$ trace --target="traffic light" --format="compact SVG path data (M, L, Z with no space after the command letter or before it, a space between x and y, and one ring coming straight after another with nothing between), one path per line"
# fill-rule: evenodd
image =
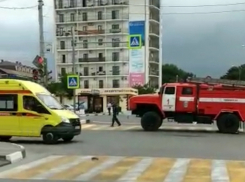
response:
M34 81L38 81L39 77L39 73L37 69L33 69L33 73L32 71L33 75L33 79Z

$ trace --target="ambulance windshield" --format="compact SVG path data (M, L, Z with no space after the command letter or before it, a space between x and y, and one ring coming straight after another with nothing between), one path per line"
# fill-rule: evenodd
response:
M39 94L37 94L37 96L45 105L51 109L60 110L64 109L60 103L51 95Z

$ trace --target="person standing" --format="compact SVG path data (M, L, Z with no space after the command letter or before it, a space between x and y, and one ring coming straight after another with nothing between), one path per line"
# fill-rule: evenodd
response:
M108 112L110 116L111 114L111 110L112 104L109 102L107 106Z
M115 121L118 125L119 126L121 126L121 124L117 117L117 116L119 112L118 106L115 104L113 104L112 109L113 113L112 114L112 122L111 127L115 127L114 126Z

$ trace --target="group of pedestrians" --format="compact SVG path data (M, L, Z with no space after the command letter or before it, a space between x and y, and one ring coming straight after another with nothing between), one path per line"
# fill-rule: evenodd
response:
M114 127L115 122L119 125L117 126L121 126L121 124L117 116L118 116L119 112L119 108L117 104L113 103L111 103L109 102L107 106L108 112L110 116L112 112L112 120L111 127Z

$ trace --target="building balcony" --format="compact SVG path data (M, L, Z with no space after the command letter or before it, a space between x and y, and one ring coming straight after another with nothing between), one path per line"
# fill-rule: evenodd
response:
M154 8L160 9L160 0L150 0L149 2L149 6L156 7Z
M159 71L155 69L149 69L149 76L155 76L159 77Z
M102 22L107 21L121 21L128 20L129 18L129 14L120 14L116 16L112 16L111 14L108 14L103 16L99 18L97 17L99 16L84 16L86 17L80 16L76 16L78 17L72 20L69 18L65 19L61 18L57 18L56 20L56 24L69 24L80 23L78 24L84 23L82 24L86 23L90 22L90 23L102 21Z
M78 42L76 47L76 51L79 50L84 50L91 51L98 50L115 49L128 49L128 43L124 42L120 42L106 43L102 43L100 46L98 42L95 43L91 42L93 43L88 43ZM72 51L72 47L71 46L67 47L62 47L58 46L57 49L57 51Z
M150 58L149 61L150 64L159 64L159 58Z
M158 50L159 50L159 44L155 43L149 43L149 49Z
M79 57L78 62L74 63L78 66L79 65L90 65L99 64L103 63L101 64L112 65L127 65L129 63L129 59L128 58L126 59L121 59L118 61L119 60L108 59L104 60L100 58L80 58ZM57 65L64 66L71 66L74 64L71 62L64 62L66 63L59 61L58 60Z
M101 58L97 57L99 58L80 58L79 57L78 62L89 62L93 63L98 62L105 62L106 58L105 60L105 57L99 57Z
M93 84L89 83L90 84L84 84L82 81L80 84L81 88L86 89L104 89L109 88L107 89L116 88L130 88L130 84L128 83L117 83L119 84L105 83L101 84L97 83ZM105 91L107 92L111 92L109 93L113 94L113 92L117 92L119 91L111 90L106 91L108 90ZM124 91L122 92L128 92L126 91L122 90Z
M128 76L128 71L94 71L96 72L83 73L79 73L80 77L109 77L120 76L118 77L123 76Z
M112 34L110 35L124 34L128 34L128 29L113 29L99 30L96 28L93 29L87 30L88 31L79 30L79 29L75 31L75 36L83 37L86 36L105 35L109 35ZM56 35L58 37L71 37L71 35L66 33L64 32L66 31L57 30Z
M150 14L149 19L149 21L154 21L152 22L160 23L160 14L155 13L157 14L154 15Z
M149 33L150 36L155 36L159 37L160 36L159 31L158 29L150 28Z
M129 0L112 0L102 1L97 0L89 2L85 5L76 3L67 5L61 3L61 4L56 3L55 6L56 11L67 11L79 9L92 9L97 8L95 9L102 8L113 8L119 6L120 6L121 9L122 6L126 6L126 8L129 4Z

